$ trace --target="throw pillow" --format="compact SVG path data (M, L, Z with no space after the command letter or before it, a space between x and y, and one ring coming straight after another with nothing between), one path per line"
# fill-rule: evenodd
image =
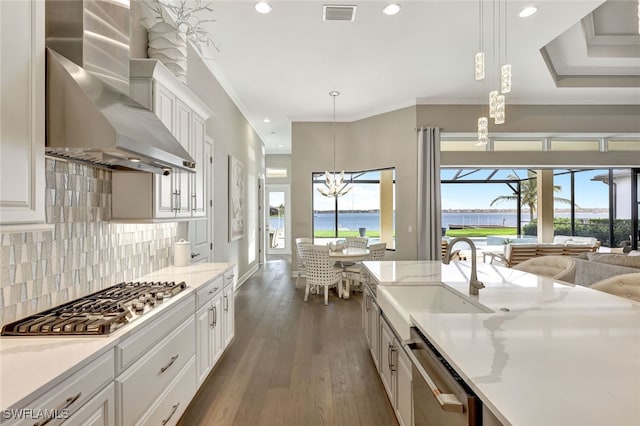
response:
M640 256L640 251L638 250L633 250L631 251L626 255L631 256Z

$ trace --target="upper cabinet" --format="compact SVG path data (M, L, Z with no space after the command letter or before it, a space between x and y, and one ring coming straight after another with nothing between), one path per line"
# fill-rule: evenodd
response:
M119 172L113 174L112 215L113 220L185 219L197 217L206 217L206 187L205 164L209 164L209 159L204 157L204 143L206 131L206 119L213 115L205 105L161 63L153 59L131 59L130 96L154 112L189 153L196 162L195 173L174 170L167 176L144 174L133 172Z
M41 1L0 1L0 195L0 225L12 224L45 223L44 203L45 175L44 155L45 135L45 3Z

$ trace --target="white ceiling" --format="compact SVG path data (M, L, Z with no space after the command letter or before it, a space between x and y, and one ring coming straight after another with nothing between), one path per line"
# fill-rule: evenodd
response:
M414 104L464 104L481 102L492 86L495 73L489 65L486 83L475 82L473 74L473 57L478 48L479 0L461 1L410 0L401 2L403 10L395 16L382 15L381 11L386 2L366 0L345 1L271 1L274 10L265 16L254 11L254 1L214 1L214 22L208 27L219 48L219 52L211 52L208 65L265 142L267 153L290 153L291 121L332 121L333 104L328 91L337 90L342 93L336 100L337 121L352 121ZM508 0L507 5L507 56L513 67L513 92L507 96L507 104L640 104L640 87L557 87L540 50L577 24L601 4L604 0L537 0L538 13L528 18L519 18L516 14L531 1ZM357 9L355 22L323 22L322 4L356 4ZM492 62L492 0L484 0L485 30L484 44L488 62ZM620 58L635 74L640 74L640 64L637 58ZM614 19L637 19L637 15L612 14ZM553 51L574 51L564 43ZM635 0L609 0L619 2L638 4ZM612 66L610 57L605 64Z

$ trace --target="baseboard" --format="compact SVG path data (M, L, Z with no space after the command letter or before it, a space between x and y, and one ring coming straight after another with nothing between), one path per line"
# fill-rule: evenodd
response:
M256 264L248 271L239 278L236 284L236 286L234 290L236 290L242 285L254 274L259 270L260 265Z

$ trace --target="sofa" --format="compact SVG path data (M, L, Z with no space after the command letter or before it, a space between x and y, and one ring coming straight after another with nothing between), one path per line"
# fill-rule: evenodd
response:
M586 286L590 286L595 283L613 276L640 272L640 251L632 251L628 254L590 253L584 253L574 259L576 263L576 269L575 284Z

